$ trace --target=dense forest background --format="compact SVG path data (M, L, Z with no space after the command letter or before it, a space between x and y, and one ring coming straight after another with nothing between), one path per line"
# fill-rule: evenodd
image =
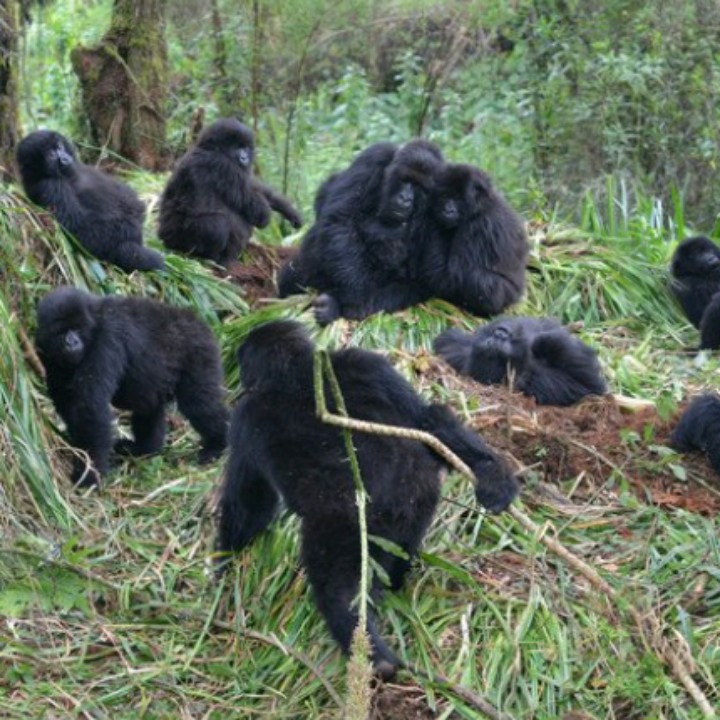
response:
M158 458L120 463L100 493L79 493L67 483L68 450L60 422L48 401L33 341L36 301L56 284L73 284L101 294L133 294L192 308L210 324L220 340L231 394L241 389L234 352L252 326L281 316L302 318L325 347L355 345L383 352L426 398L446 402L516 464L524 478L521 506L543 530L530 531L508 516L490 517L478 511L466 482L454 474L445 483L441 508L407 588L382 600L383 633L404 659L421 668L366 692L372 718L490 718L478 695L505 717L572 720L712 718L720 701L720 485L702 455L681 457L669 447L669 432L692 394L718 385L720 363L712 354L691 352L699 340L668 293L667 265L678 241L696 232L716 236L720 188L720 5L712 0L526 0L477 2L425 0L0 0L0 470L0 714L7 718L356 717L345 664L316 612L298 561L297 522L285 517L241 556L220 582L208 568L214 537L213 496L223 465L200 468L193 461L197 440L179 416L173 416L167 448ZM372 142L426 136L438 144L448 159L482 166L527 222L532 248L527 296L513 313L557 316L597 349L614 396L566 410L540 407L505 388L486 389L449 372L431 353L432 339L447 327L475 328L479 321L441 301L316 330L304 299L272 300L276 255L302 238L277 221L258 233L240 285L207 263L168 253L163 274L126 274L87 255L25 198L17 182L13 148L23 135L41 127L61 131L77 144L84 162L96 163L132 185L149 205L144 240L157 250L156 203L173 164L207 123L227 115L238 116L256 131L257 174L293 199L311 224L313 198L321 181ZM546 546L555 537L611 585L612 593Z

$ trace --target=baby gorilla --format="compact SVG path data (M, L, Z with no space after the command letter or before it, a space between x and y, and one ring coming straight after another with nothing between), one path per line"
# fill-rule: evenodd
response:
M282 320L253 329L238 354L245 392L235 409L230 432L230 455L220 503L218 550L239 551L269 524L278 510L280 497L301 520L302 558L320 610L342 650L347 654L358 618L354 603L358 590L360 567L360 545L355 491L342 431L317 419L313 383L313 344L300 324ZM500 458L475 433L464 427L446 407L426 404L382 356L359 349L346 349L331 354L331 360L350 416L362 420L424 430L434 434L469 465L477 477L476 499L492 512L504 511L517 493L517 483ZM356 432L352 435L369 501L367 508L368 533L391 540L408 555L404 559L371 544L371 555L386 571L394 590L401 585L436 509L444 461L426 446L416 441ZM393 676L400 662L379 635L373 618L367 620L376 672L385 677ZM381 589L376 575L373 591L376 595Z
M514 376L514 387L526 395L533 397L540 405L570 406L589 394L604 394L607 389L595 351L573 336L553 318L512 317L493 321L470 334L454 329L444 332L435 339L434 350L457 371L485 384L501 384Z
M715 472L720 474L720 397L714 394L706 394L695 398L683 414L671 437L671 445L682 453L697 450L707 453L711 465Z
M17 147L17 160L24 189L30 200L51 212L65 230L75 236L88 251L98 258L114 264L126 271L161 269L165 264L160 254L143 246L142 231L145 207L133 190L93 167L80 163L70 142L58 133L50 131L36 131L25 137Z
M704 235L685 240L679 244L673 256L671 267L672 280L671 288L681 305L687 317L695 327L700 327L703 316L714 295L720 291L720 248Z
M70 441L89 455L92 467L76 459L72 481L83 486L97 484L108 470L113 441L111 404L118 408L132 411L131 423L134 441L118 443L120 449L137 456L156 453L163 447L165 429L165 405L175 397L179 408L202 437L203 443L199 462L208 462L221 454L226 445L228 412L224 404L223 374L218 347L211 330L190 311L168 306L154 300L126 297L99 297L71 287L61 287L49 293L39 302L36 344L47 373L48 392L58 412L66 424Z
M523 222L494 187L488 175L472 165L448 164L438 174L429 205L429 213L421 232L423 251L419 260L419 276L431 296L445 299L473 313L483 317L495 315L519 300L524 290L527 259L529 248Z
M272 209L279 212L297 229L302 225L302 219L288 199L265 185L253 176L254 142L252 131L237 119L220 119L202 132L195 147L185 154L174 171L160 199L159 236L167 247L211 260L226 266L247 246L254 227L263 228L269 224Z

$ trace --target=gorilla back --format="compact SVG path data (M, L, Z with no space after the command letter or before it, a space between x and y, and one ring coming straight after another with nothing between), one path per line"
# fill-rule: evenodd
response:
M313 384L313 346L302 327L296 322L274 322L253 330L238 354L245 392L234 412L230 434L231 451L221 497L218 545L219 551L236 551L247 545L274 517L281 497L301 520L302 558L319 607L335 639L347 654L358 618L353 603L358 591L360 566L358 521L354 486L341 430L317 420ZM426 430L434 434L464 460L477 475L476 496L491 512L505 509L517 492L516 482L503 463L480 437L460 424L447 408L426 404L383 357L357 348L332 353L331 359L350 416L364 420ZM389 539L408 555L406 560L372 545L371 554L387 573L393 590L401 585L433 515L438 498L443 460L419 442L362 433L353 433L362 476L370 501L367 507L368 532ZM399 662L379 634L371 617L368 623L376 671L385 677L393 675ZM381 589L376 577L374 593Z
M71 287L61 287L42 298L38 308L37 348L47 372L47 386L52 401L66 424L70 440L76 447L86 451L92 463L90 467L79 461L74 464L73 482L96 485L109 467L109 458L113 445L111 405L132 411L133 441L121 441L115 448L136 455L154 454L163 447L165 428L165 404L176 398L180 410L202 437L201 463L219 455L225 447L228 413L224 403L223 375L217 343L209 328L191 312L148 299L124 297L99 297Z
M68 140L58 133L50 131L36 131L25 137L17 146L17 159L25 192L33 202L51 212L63 228L76 237L91 254L116 265L125 271L161 269L165 264L160 254L143 246L142 227L146 208L133 190L102 172L77 160L74 149Z

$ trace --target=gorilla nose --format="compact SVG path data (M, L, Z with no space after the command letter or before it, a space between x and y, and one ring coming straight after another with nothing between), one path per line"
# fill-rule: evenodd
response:
M238 158L241 165L246 166L250 163L250 152L246 149L240 149L238 152Z
M414 198L414 192L412 186L408 183L403 186L399 194L398 199L399 204L405 207L408 207L412 205Z

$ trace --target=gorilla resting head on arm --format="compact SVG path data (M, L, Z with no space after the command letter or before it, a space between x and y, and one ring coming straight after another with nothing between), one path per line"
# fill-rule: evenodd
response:
M534 398L538 404L566 406L576 403L588 394L605 394L607 389L595 351L573 336L553 318L512 317L493 321L470 334L454 329L444 332L435 339L434 350L457 371L485 384L496 384L507 382L513 375L515 387L523 393Z
M720 474L720 397L715 394L704 394L694 399L685 411L671 436L671 445L680 452L702 451L707 454L711 465L715 472Z
M319 608L337 642L347 654L358 618L354 605L360 577L360 545L355 490L341 430L317 419L313 383L313 345L301 324L287 321L266 324L252 331L238 353L244 393L234 411L229 440L231 450L220 502L218 551L239 551L270 523L278 509L281 497L301 521L302 559ZM475 433L463 426L446 407L426 404L382 356L355 348L331 353L331 361L351 418L429 431L458 454L475 472L477 500L492 512L504 511L517 493L517 482L502 460ZM352 435L368 497L367 516L369 533L386 538L400 547L409 557L404 559L371 544L372 557L386 570L393 590L401 585L434 514L440 491L440 474L446 463L425 445L415 441L356 432ZM368 625L375 671L386 678L394 674L400 662L385 643L370 616ZM382 590L376 575L373 592Z
M175 398L179 408L203 439L200 462L207 462L220 455L226 444L228 412L224 404L223 374L218 346L210 329L190 311L169 306L153 300L127 297L98 297L73 287L61 287L47 294L38 304L37 350L46 369L48 392L58 412L66 424L70 442L87 453L93 466L76 461L72 481L84 485L97 484L108 470L113 441L111 406L131 411L133 442L121 441L117 449L136 455L154 454L162 449L165 432L165 405Z
M63 228L76 237L89 252L98 258L116 265L125 271L162 269L165 262L160 254L143 246L142 231L145 207L133 190L102 172L77 160L73 145L57 132L42 130L27 135L18 145L16 153L24 189L30 200L52 213Z
M432 296L445 299L475 314L485 317L495 315L519 300L524 290L529 247L523 221L494 187L488 175L474 166L462 164L448 164L438 173L430 204L429 215L422 231L423 243L419 274Z
M720 248L707 237L698 236L684 240L678 246L671 261L672 290L682 307L689 321L696 327L700 327L704 313L714 295L720 291Z
M195 146L183 156L173 173L161 197L158 235L167 247L211 260L227 266L247 246L254 227L262 228L268 225L273 210L281 214L297 229L302 225L302 218L287 198L265 185L252 175L252 167L255 151L253 133L248 127L236 119L220 119L203 130Z

